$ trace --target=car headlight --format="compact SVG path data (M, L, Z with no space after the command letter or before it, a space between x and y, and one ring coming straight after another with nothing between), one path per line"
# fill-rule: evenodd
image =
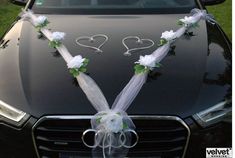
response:
M21 126L29 117L29 115L24 112L17 109L0 100L0 122L2 121L15 126Z
M194 115L193 114L193 118L203 127L206 127L219 122L224 120L227 116L231 116L232 108L231 104L231 100L227 100L222 102L221 102L213 106L212 107L198 113Z

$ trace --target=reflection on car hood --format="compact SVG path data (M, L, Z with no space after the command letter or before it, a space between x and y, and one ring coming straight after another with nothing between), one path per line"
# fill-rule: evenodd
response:
M157 47L156 43L154 47L134 53L130 56L124 56L125 48L122 44L122 39L127 36L138 36L141 38L148 38L154 40L157 44L160 37L162 32L171 29L175 30L180 27L176 25L176 20L186 15L131 15L125 16L117 15L113 16L95 15L49 15L50 23L49 28L54 31L61 31L66 32L66 38L64 42L71 54L75 56L79 54L90 59L88 70L88 74L95 80L102 90L111 106L115 98L128 82L134 73L133 66L135 61L137 61L140 55L151 54ZM199 22L200 28L194 29L192 37L184 37L176 41L169 55L160 63L164 66L155 70L149 75L148 80L128 110L128 114L136 114L177 115L184 117L191 115L209 105L198 105L202 88L207 67L208 49L208 42L206 22ZM19 49L19 70L21 78L22 86L27 101L27 105L16 104L19 108L24 110L37 117L50 114L94 114L95 110L68 71L64 61L55 50L48 47L48 41L39 36L35 29L28 22L24 22L21 31ZM91 49L83 48L75 43L76 37L96 35L94 34L104 34L108 36L110 40L102 47L103 53L96 53ZM224 94L225 90L224 87L218 95L220 98ZM101 38L97 40L101 43Z

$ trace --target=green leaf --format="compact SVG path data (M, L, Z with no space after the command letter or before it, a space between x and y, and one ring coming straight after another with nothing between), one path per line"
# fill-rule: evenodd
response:
M141 70L135 70L135 74L140 74L144 72Z
M62 43L59 41L50 41L49 44L50 47L53 48L59 47Z
M128 129L129 128L127 123L123 122L123 129Z
M44 23L36 26L37 31L40 32L41 29L45 27L49 24L49 21L47 19Z
M87 68L82 66L82 67L79 68L79 71L85 73L87 70Z
M150 71L150 69L149 68L145 68L144 71L144 73L149 73Z
M55 45L53 41L50 41L49 43L49 47L54 48L55 48Z
M43 25L43 27L47 26L50 22L49 22L47 19Z
M79 74L79 70L77 68L73 68L68 71L74 76L72 77L77 77Z
M89 63L89 59L85 58L85 60L83 61L83 65L85 68L88 64Z
M135 66L135 70L142 70L146 68L142 65L138 64L136 65Z
M162 46L166 44L168 41L165 39L161 39L158 45L158 46Z
M134 66L135 72L137 74L143 73L145 70L145 66L137 64L137 65Z
M151 70L149 68L139 64L138 64L134 66L135 72L135 74L146 73L147 73Z
M181 21L179 20L178 20L177 22L178 23L176 24L181 26L185 24Z
M96 119L96 123L98 124L102 123L101 122L102 117L100 117Z

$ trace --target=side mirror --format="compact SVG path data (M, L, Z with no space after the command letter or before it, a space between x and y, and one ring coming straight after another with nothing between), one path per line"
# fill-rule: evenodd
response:
M22 6L25 6L27 4L28 0L11 0L11 3Z
M226 0L201 0L202 2L205 6L210 5L214 5L219 4L224 2Z

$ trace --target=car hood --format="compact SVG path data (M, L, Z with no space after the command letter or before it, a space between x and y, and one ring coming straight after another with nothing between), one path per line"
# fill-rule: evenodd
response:
M59 31L66 32L66 36L64 43L70 53L74 56L79 54L90 59L87 72L96 82L102 90L110 106L117 96L131 78L134 73L133 67L134 62L138 60L139 56L149 54L157 48L157 44L151 48L143 51L135 52L130 56L124 56L125 48L122 44L122 39L127 36L138 36L141 38L148 38L153 40L157 43L160 38L163 31L172 29L175 30L179 28L176 24L177 19L186 16L182 14L176 14L172 15L130 15L126 16L116 15L48 15L50 22L48 28L54 31ZM22 22L19 33L18 46L18 54L15 59L18 63L15 68L18 73L19 84L24 98L24 102L20 99L20 95L9 96L2 92L0 93L3 97L7 96L6 101L27 112L34 116L39 117L43 115L60 114L95 114L96 112L77 83L72 77L68 70L65 62L54 49L48 47L48 41L41 37L31 25L27 22ZM202 88L207 67L208 53L208 39L206 22L199 22L200 28L194 29L192 37L183 37L175 42L172 50L166 58L161 62L162 66L151 72L146 83L136 98L127 111L129 114L142 115L177 115L183 117L189 116L209 106L218 100L211 101L209 105L199 102ZM97 34L106 34L109 38L102 48L103 53L97 53L90 49L79 46L75 43L76 38L83 36L91 36ZM218 95L220 99L226 90L224 87ZM5 73L5 78L10 78L9 74ZM12 89L7 91L13 91L17 88L11 87Z

